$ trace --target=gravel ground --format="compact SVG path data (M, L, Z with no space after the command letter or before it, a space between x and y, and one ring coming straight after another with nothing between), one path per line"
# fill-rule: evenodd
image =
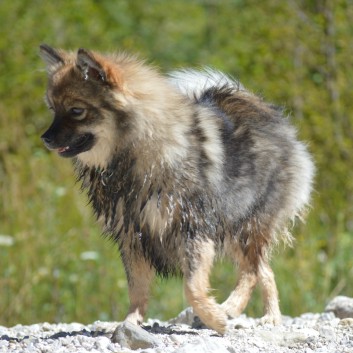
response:
M0 352L33 352L38 353L53 352L57 353L76 352L116 352L175 353L199 353L204 352L215 353L251 353L264 352L268 353L321 352L353 352L353 318L337 318L333 312L326 312L318 314L308 313L295 318L283 317L283 323L279 326L261 326L258 319L249 318L243 315L236 319L229 321L229 330L225 336L220 336L213 331L202 327L202 323L193 317L191 309L186 309L176 318L167 322L149 319L142 328L124 323L112 322L98 322L88 325L83 325L78 323L62 324L55 324L43 323L26 326L19 325L9 328L0 326Z

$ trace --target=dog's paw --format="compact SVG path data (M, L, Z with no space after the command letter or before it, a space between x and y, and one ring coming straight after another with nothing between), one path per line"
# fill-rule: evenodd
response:
M267 324L276 325L274 326L279 325L282 323L282 319L281 315L265 314L260 320L260 325L265 325Z
M210 312L206 313L201 313L204 315L199 315L201 320L207 327L212 329L219 333L219 334L224 335L226 332L228 328L227 323L227 314L222 310L220 306L215 306L214 310Z
M236 318L241 315L242 311L235 305L232 304L234 303L225 302L220 305L220 306L223 311L227 314L228 318L228 319L232 319Z
M131 323L138 326L142 325L143 321L143 317L136 311L135 312L129 313L126 317L124 321L127 322Z
M220 334L223 335L227 332L228 327L227 322L228 321L223 318L217 321L213 322L211 328Z

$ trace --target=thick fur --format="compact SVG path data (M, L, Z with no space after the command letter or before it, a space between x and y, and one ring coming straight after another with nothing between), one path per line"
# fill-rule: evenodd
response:
M237 316L243 311L256 284L260 283L263 293L265 312L264 321L276 324L281 320L277 291L273 273L268 263L271 247L280 240L290 243L292 239L287 227L297 216L301 217L309 202L314 168L306 147L297 140L295 130L280 110L247 91L241 85L222 73L208 69L204 71L178 71L166 76L135 58L124 54L104 55L83 50L73 53L53 49L43 44L41 54L47 65L49 79L46 101L55 114L53 123L42 137L47 147L57 151L61 156L73 157L78 177L106 234L113 238L119 246L129 285L130 308L126 319L137 324L141 323L147 307L150 285L155 273L165 276L177 273L183 273L186 298L204 323L220 333L225 333L227 316ZM220 306L209 294L209 274L217 254L229 256L239 267L238 284L226 301Z

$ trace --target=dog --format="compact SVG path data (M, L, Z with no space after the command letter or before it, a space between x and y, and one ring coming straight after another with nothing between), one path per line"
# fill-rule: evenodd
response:
M282 110L246 90L240 83L221 72L212 69L196 70L189 69L163 74L157 69L134 56L123 53L106 54L80 49L76 53L55 49L43 44L40 48L40 54L46 64L48 75L46 102L54 117L51 125L41 137L46 147L64 157L72 158L77 175L87 193L97 219L103 225L103 233L109 235L118 245L127 278L130 304L126 320L135 324L142 324L147 307L150 286L155 274L167 277L176 274L183 274L185 297L205 325L221 334L227 331L227 318L239 316L248 303L253 289L259 283L263 292L264 310L263 323L279 324L281 320L277 287L269 262L271 250L280 240L290 244L293 240L289 228L294 220L304 216L309 204L315 166L305 144L297 140L297 133ZM215 257L226 255L239 267L237 284L226 301L220 305L209 293L210 289L209 277Z

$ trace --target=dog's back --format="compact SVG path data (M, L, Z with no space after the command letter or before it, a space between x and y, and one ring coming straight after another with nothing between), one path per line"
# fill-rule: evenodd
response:
M212 111L214 119L218 120L218 132L213 139L206 139L200 142L205 150L222 151L222 167L215 172L218 176L214 189L215 197L219 202L219 206L228 222L233 223L234 228L246 226L246 221L251 220L252 225L259 224L263 229L267 226L272 228L271 237L271 243L280 239L291 243L290 233L285 230L287 225L297 217L301 217L306 211L310 197L314 169L313 164L304 144L298 141L295 129L284 115L282 109L268 104L258 97L250 93L239 83L222 73L212 70L199 71L187 70L172 73L172 82L184 94L195 101L195 103ZM207 130L207 123L203 130ZM216 146L221 143L221 147Z

